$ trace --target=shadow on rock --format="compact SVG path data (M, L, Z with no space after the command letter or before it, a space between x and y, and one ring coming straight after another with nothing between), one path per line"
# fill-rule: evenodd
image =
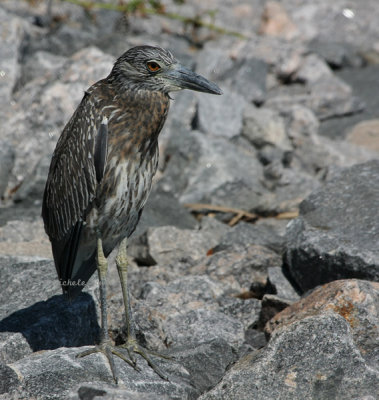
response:
M83 293L76 299L70 303L64 299L63 295L56 295L45 301L38 302L29 307L17 311L0 321L0 332L20 332L25 338L33 351L50 350L62 347L76 347L93 344L98 340L100 332L100 328L97 321L95 301L88 293Z

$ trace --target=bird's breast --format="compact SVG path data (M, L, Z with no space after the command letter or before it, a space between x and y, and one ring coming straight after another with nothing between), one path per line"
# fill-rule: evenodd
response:
M157 148L152 157L142 159L136 158L131 158L122 160L115 158L108 160L107 167L103 180L103 184L99 186L96 205L87 219L87 224L101 232L102 236L108 238L109 243L109 247L113 247L122 237L128 237L134 230L138 221L140 212L143 208L150 192L153 178L157 169L158 161L158 152Z

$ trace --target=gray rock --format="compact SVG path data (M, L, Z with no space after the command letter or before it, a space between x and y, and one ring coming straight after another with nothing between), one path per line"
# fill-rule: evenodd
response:
M171 315L205 307L207 305L213 305L213 309L217 309L219 305L217 300L224 294L225 289L221 283L213 280L205 275L198 276L191 275L171 281L165 286L150 282L143 287L141 295L141 299L145 300L146 304L154 308L160 308L160 312L165 319Z
M200 397L201 400L232 399L253 399L261 400L274 399L309 400L317 398L342 400L348 398L361 398L365 396L376 396L379 390L379 371L368 366L362 357L352 337L349 323L342 317L332 313L319 316L312 316L296 322L273 335L266 348L247 355L233 366L215 388Z
M357 68L363 66L363 60L359 53L359 49L348 43L344 42L336 42L329 39L327 40L322 40L316 37L308 45L309 49L317 54L321 57L333 68L340 68L353 67Z
M264 61L256 58L248 58L235 61L231 67L220 75L217 79L224 81L233 90L244 97L249 103L261 104L265 100L266 88L267 65Z
M279 110L287 109L295 105L302 105L312 110L320 120L323 120L331 118L359 112L364 109L364 103L354 95L350 86L342 80L336 76L324 76L317 80L311 82L306 86L300 89L292 85L285 89L281 89L281 93L272 93L265 104L267 107Z
M73 55L61 68L57 68L52 75L48 74L30 82L14 95L15 104L11 114L8 118L7 124L3 124L1 134L4 139L13 143L16 154L15 164L10 182L10 186L17 186L26 179L44 156L51 155L55 144L63 127L71 116L75 108L82 98L84 90L97 80L106 76L112 67L112 57L106 55L96 48L87 48Z
M102 385L98 383L94 383L92 384L87 384L79 385L78 388L67 395L67 399L72 400L90 400L97 397L100 397L104 400L121 400L125 399L132 400L147 400L151 399L152 394L156 400L169 400L169 397L166 395L159 395L156 393L141 393L136 391L132 391L124 389L115 388L109 385Z
M273 332L309 316L322 315L331 312L341 316L349 323L352 337L363 358L374 369L378 370L379 364L379 330L377 310L379 305L379 283L352 279L334 281L319 287L310 294L299 301L293 304L278 314L267 323L264 330L266 334L271 335Z
M369 65L363 68L353 68L343 69L340 71L336 71L337 76L341 78L351 86L353 90L365 103L365 109L360 113L326 120L321 122L320 129L320 134L324 135L333 139L340 138L344 138L351 127L361 121L369 119L377 118L379 106L379 99L377 95L377 88L376 83L379 78L379 65Z
M259 328L263 328L269 320L270 320L276 315L293 303L293 301L285 298L282 298L276 295L272 294L264 294L262 301L262 309L259 323Z
M70 56L76 52L84 48L94 44L94 38L93 33L86 31L75 25L64 23L66 24L61 24L53 31L46 35L39 35L38 39L34 38L29 38L29 42L27 44L28 51L32 53L40 51L44 51L61 56ZM79 12L76 9L76 14Z
M0 199L4 194L8 184L9 177L13 167L15 158L15 153L13 147L6 141L0 139Z
M0 395L10 392L16 388L19 381L19 379L16 373L13 369L6 365L2 363L0 363L0 374L1 378L0 385Z
M244 148L230 143L223 138L210 137L194 131L187 134L186 140L190 142L190 152L183 155L179 155L171 160L166 171L167 178L161 183L167 185L172 190L176 190L181 193L179 199L181 203L208 203L250 210L259 204L263 204L264 190L260 182L262 167L255 157L254 149ZM183 154L186 148L180 145L179 151ZM236 187L243 189L243 193L236 191ZM178 183L173 183L176 179Z
M261 309L262 309L260 300L254 299L241 299L234 297L228 296L224 296L218 299L220 306L220 311L232 317L237 319L242 322L245 330L247 330L251 327L256 326L260 318Z
M98 338L99 330L94 301L88 293L84 293L77 299L70 304L62 296L54 265L50 260L27 258L23 262L21 258L4 257L0 259L1 266L0 271L0 291L1 295L0 320L1 349L0 358L3 362L13 362L34 351L57 348L63 346L77 346L91 344Z
M269 267L268 270L268 278L269 282L272 286L275 291L275 294L281 298L286 299L292 301L297 301L300 297L296 291L287 279L284 274L281 267Z
M128 241L128 255L135 259L139 264L146 265L153 265L155 262L149 253L148 242L148 238L146 232L148 228L168 226L173 226L182 229L193 229L197 227L198 223L192 216L188 210L183 207L173 195L172 193L163 191L161 186L155 185L149 197L136 230L133 235Z
M25 62L22 64L21 73L17 86L19 88L34 79L37 79L43 77L48 78L55 75L55 71L61 68L67 60L67 58L63 56L56 55L46 51L37 51L37 52L26 58Z
M223 90L227 87L230 90L243 96L249 103L253 102L260 105L264 101L266 90L267 65L264 60L250 56L251 50L243 51L240 42L236 48L237 51L228 52L225 48L232 48L234 43L230 43L228 39L220 40L218 47L211 43L207 43L198 55L198 60L196 68L199 73L209 77L211 79L220 82Z
M36 166L26 177L13 198L15 202L25 202L32 203L35 205L41 205L47 177L50 165L51 159L51 155L47 154L41 158Z
M267 283L267 268L280 265L281 261L281 256L266 247L260 245L250 244L245 246L237 245L227 249L216 252L203 260L189 269L192 274L206 274L214 280L222 282L225 288L225 292L230 294L243 296L247 293L251 295L250 291L253 284L258 284L264 288Z
M313 109L320 120L328 119L328 118L350 114L359 112L363 110L365 106L364 102L353 94L351 87L344 81L337 77L332 77L328 78L323 78L311 83L311 96L309 104L311 109Z
M148 229L147 236L147 241L151 258L157 263L161 265L168 265L173 264L178 261L193 265L198 260L206 256L208 250L215 246L217 242L212 236L201 230L197 231L191 230L182 230L172 227L158 227Z
M345 167L377 158L377 153L368 151L341 140L332 140L318 134L320 125L319 121L311 110L298 104L282 111L281 115L285 118L287 133L294 149L289 160L283 164L289 166L297 173L311 175L322 179L325 172L330 168L334 166Z
M379 242L379 228L377 214L377 205L379 181L379 161L372 161L365 164L357 165L342 171L326 183L323 188L309 196L300 206L300 217L288 224L286 261L292 276L301 289L305 291L320 284L343 278L362 278L370 280L379 280L378 254Z
M333 73L329 67L321 58L314 54L310 54L304 58L302 64L294 76L295 80L305 83L315 83L325 78L331 78L333 75Z
M164 323L167 336L166 342L170 345L174 346L199 343L215 339L223 339L236 350L244 341L244 328L242 323L236 319L219 312L206 309L198 309L196 310L191 310L185 313L170 316Z
M267 342L266 338L265 333L259 330L257 330L253 328L249 328L245 333L245 342L249 345L254 349L260 349L266 346Z
M0 46L1 59L0 62L0 87L1 113L4 113L4 108L9 108L12 97L12 92L16 84L17 79L19 78L20 68L18 63L19 53L23 37L28 29L30 28L28 23L15 15L6 11L1 6L0 11L0 35L2 39Z
M172 355L176 361L181 363L189 372L196 387L201 392L208 390L218 383L221 376L223 376L227 368L234 362L236 357L231 346L225 341L221 339L215 339L204 343L201 343L192 348L188 347L173 349Z
M197 129L214 136L220 136L230 138L238 136L240 133L242 125L241 124L242 114L247 104L245 98L236 92L225 89L223 89L223 96L214 96L206 98L200 95L198 97L198 106L196 124Z
M228 230L220 239L219 244L214 249L215 252L232 248L236 246L241 246L246 247L253 244L265 246L274 251L280 254L284 248L285 242L284 236L278 235L274 228L266 225L255 225L242 222Z
M74 348L62 348L38 353L14 363L10 366L17 374L20 380L17 388L9 393L10 397L14 393L27 398L54 399L66 399L74 386L87 386L92 383L97 384L101 383L104 391L109 387L115 389L108 362L104 356L99 354L77 359L75 355L89 348ZM144 360L137 359L142 372L137 371L120 359L116 358L115 363L119 373L121 384L126 390L137 392L143 395L148 394L153 397L167 395L171 399L195 398L198 393L191 384L188 372L183 367L172 360L167 362L157 358L156 361L160 368L166 371L170 378L169 382L163 380L150 368Z
M375 0L368 0L363 7L358 8L339 1L332 5L325 0L320 0L314 4L310 4L307 2L300 3L296 1L286 0L286 9L299 31L303 40L308 40L317 39L324 42L348 43L359 49L373 48L379 33L379 30L375 22L375 18L376 4Z
M229 321L228 316L235 321L241 322L245 328L256 323L259 318L260 304L257 300L251 299L244 301L235 297L231 297L227 294L228 288L221 283L204 275L190 275L185 277L180 277L165 284L161 284L154 282L147 282L142 288L135 310L135 316L149 347L162 349L162 343L169 344L174 348L185 343L187 339L183 339L183 335L187 335L184 320L189 319L191 326L190 330L194 335L190 342L196 343L205 340L205 333L214 321L214 315L222 315L221 320ZM221 337L230 342L231 336L224 332L220 332ZM218 329L212 337L217 337Z
M255 147L260 148L266 145L278 147L284 151L293 149L288 139L286 132L284 121L277 112L264 108L257 108L250 104L244 111L243 120L242 135L248 139Z

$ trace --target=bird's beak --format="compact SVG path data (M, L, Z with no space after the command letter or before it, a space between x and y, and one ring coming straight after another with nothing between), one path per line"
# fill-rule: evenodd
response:
M214 83L209 81L202 76L197 74L189 69L179 64L175 64L172 68L168 73L167 76L173 85L174 85L180 89L188 89L196 91L219 95L222 95L222 90Z

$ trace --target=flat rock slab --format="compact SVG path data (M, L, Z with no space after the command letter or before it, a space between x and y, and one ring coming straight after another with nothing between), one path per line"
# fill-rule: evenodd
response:
M229 345L221 339L200 343L196 346L184 346L176 349L167 354L172 359L168 360L157 357L152 357L159 368L167 374L169 380L163 380L153 371L141 357L137 357L137 364L141 371L137 371L116 356L115 363L118 371L119 381L118 386L114 383L108 362L104 356L98 353L79 359L75 356L90 347L72 348L63 347L55 350L41 351L9 365L0 364L0 371L3 379L0 387L2 394L6 393L9 399L27 398L50 399L73 399L94 398L88 395L110 395L104 398L159 399L195 399L205 390L214 386L224 374L226 369L235 359L235 355Z
M113 381L108 362L102 354L96 354L79 359L75 355L88 348L61 348L56 350L41 352L10 365L10 368L19 376L19 383L16 390L27 398L60 399L65 399L72 388L80 384L101 383L117 388ZM165 381L155 374L153 370L148 367L145 361L138 359L138 363L143 372L138 372L120 359L115 359L115 363L119 373L120 387L129 390L152 395L166 395L173 399L194 398L196 391L189 383L189 374L182 366L173 362L156 361L170 376L170 381ZM177 373L183 377L178 380ZM14 383L10 395L14 391Z
M379 280L379 227L378 210L379 188L379 161L375 160L343 170L326 183L323 188L315 192L302 202L300 208L300 217L288 224L286 261L290 272L292 276L301 289L305 291L318 285L338 279L351 278L365 279L375 281Z

